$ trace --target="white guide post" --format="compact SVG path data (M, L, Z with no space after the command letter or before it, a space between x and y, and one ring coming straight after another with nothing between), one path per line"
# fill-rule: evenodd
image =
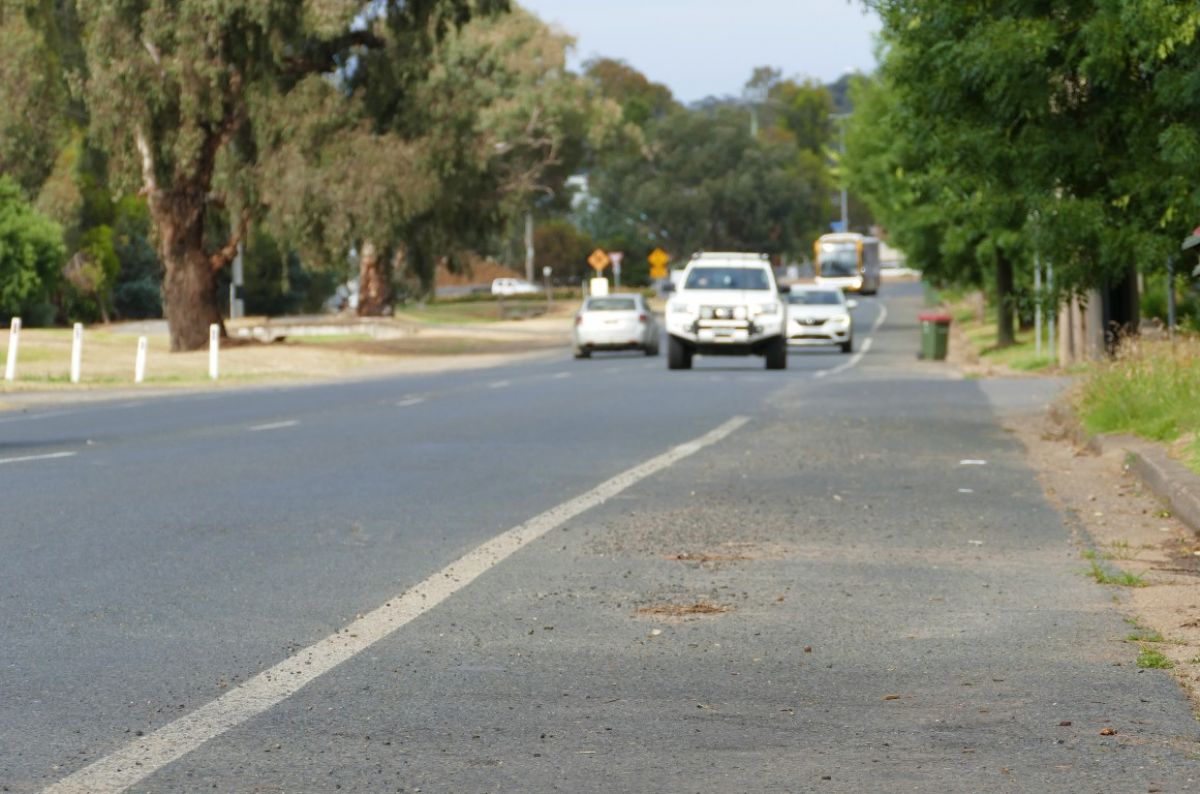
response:
M147 337L141 336L138 340L137 351L135 363L135 383L141 384L144 380L146 364L147 347L148 343Z
M71 383L76 384L80 383L81 371L82 347L83 335L83 323L75 323L73 326L70 378Z
M5 372L5 380L9 382L15 381L21 325L21 319L18 317L13 317L11 321L9 343L7 351L6 367Z
M219 325L214 323L210 325L209 344L209 377L214 380L218 380L219 370L218 366L219 348Z

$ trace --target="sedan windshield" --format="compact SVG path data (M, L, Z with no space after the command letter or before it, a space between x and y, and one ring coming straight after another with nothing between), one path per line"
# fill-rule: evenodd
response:
M586 308L589 311L635 311L637 308L635 300L631 298L608 297L610 298L593 298L588 301Z
M761 268L719 267L697 267L692 270L685 283L685 289L740 290L770 290L771 286L766 271Z
M840 305L843 301L841 291L827 290L808 290L802 291L794 290L788 297L790 305Z

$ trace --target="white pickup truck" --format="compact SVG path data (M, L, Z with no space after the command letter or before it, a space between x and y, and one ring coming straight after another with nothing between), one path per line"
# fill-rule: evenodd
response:
M669 340L668 365L669 369L690 369L694 355L760 355L765 357L767 369L785 369L787 360L786 323L786 305L780 293L788 290L777 285L770 263L765 255L740 253L706 253L693 256L666 305L666 323Z

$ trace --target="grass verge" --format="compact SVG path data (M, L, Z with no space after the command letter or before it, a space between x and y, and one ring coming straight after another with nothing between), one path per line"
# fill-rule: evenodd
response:
M939 296L947 307L957 331L956 337L959 343L965 343L968 349L964 351L964 357L967 361L1018 372L1036 372L1054 368L1055 361L1048 348L1048 339L1044 337L1041 355L1037 353L1036 337L1033 329L1017 329L1015 344L1002 347L997 342L996 312L994 307L988 306L980 316L980 298L978 293L969 293L940 291Z
M1196 472L1200 471L1200 338L1192 335L1169 340L1136 340L1125 343L1115 358L1090 366L1081 384L1076 401L1077 411L1088 431L1095 433L1127 433L1176 446L1176 451L1183 462Z
M1142 648L1139 653L1137 659L1137 667L1144 669L1172 669L1174 666L1174 662L1164 654L1152 648Z

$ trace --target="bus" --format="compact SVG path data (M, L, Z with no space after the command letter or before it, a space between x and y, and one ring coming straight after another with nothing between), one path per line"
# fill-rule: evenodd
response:
M816 284L839 287L846 291L858 292L865 295L873 295L878 292L881 279L880 242L877 238L855 233L833 233L822 235L814 244L814 263Z

